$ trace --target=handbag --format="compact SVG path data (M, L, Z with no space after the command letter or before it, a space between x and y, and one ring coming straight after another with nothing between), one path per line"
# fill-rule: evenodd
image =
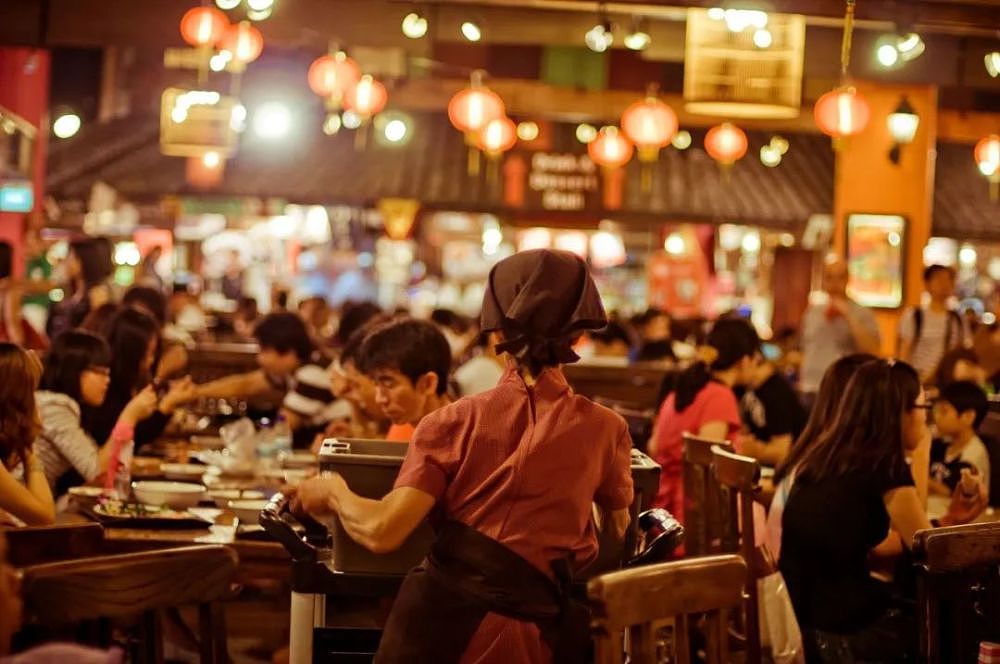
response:
M766 653L770 653L770 661L776 664L805 664L805 654L802 636L787 588L781 572L777 570L772 556L765 545L757 549L758 557L762 559L764 572L757 580L759 621L762 647Z

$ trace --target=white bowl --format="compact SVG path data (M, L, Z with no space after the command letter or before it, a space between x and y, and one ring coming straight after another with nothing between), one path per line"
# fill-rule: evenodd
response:
M259 491L255 490L223 489L208 489L208 497L213 500L218 508L223 508L227 507L230 501L247 500L260 500L265 498L265 494Z
M199 481L206 471L207 467L201 464L169 463L165 463L161 465L161 471L168 480L183 481Z
M91 486L77 486L75 487L70 487L67 492L73 502L83 507L93 506L101 496L105 494L105 489L101 487Z
M177 510L183 510L198 504L205 494L206 489L203 485L183 482L161 481L142 481L133 483L133 490L138 501L144 504L158 506L165 506Z
M235 500L229 502L229 507L236 515L239 519L241 523L251 525L258 525L260 512L268 505L268 500Z

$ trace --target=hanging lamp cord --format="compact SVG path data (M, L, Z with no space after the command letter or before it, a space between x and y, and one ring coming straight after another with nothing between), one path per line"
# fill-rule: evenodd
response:
M846 9L843 34L841 56L841 78L844 83L848 77L854 22L855 4L855 0L846 0Z

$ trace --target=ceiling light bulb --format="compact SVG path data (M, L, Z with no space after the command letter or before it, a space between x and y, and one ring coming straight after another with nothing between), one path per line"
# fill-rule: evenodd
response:
M790 146L788 140L780 136L773 136L770 141L770 146L776 150L782 155L786 154L788 151Z
M286 137L290 132L292 125L292 116L288 107L279 102L272 101L260 105L255 112L253 120L253 129L257 136L266 140L276 140Z
M919 57L925 50L925 44L919 34L913 32L899 36L896 47L901 57L904 61L912 61Z
M762 163L769 168L773 168L777 166L781 163L782 157L781 153L772 145L763 145L760 150L760 159Z
M215 169L220 165L221 161L219 153L215 151L209 151L204 154L202 158L202 162L205 167L211 169Z
M56 137L63 139L69 138L75 135L81 127L82 123L81 119L76 113L68 112L57 117L52 126L52 130Z
M585 38L585 42L589 49L598 53L602 53L608 50L613 44L613 34L609 24L597 24L586 33Z
M692 142L692 135L686 130L681 130L675 134L672 140L673 147L679 150L685 150L691 146Z
M418 39L422 37L427 33L428 27L428 20L417 12L411 12L404 17L401 26L402 31L405 36L411 39Z
M762 49L767 49L773 44L773 35L767 28L761 28L754 31L752 39L755 46Z
M528 121L529 122L522 122L517 125L517 135L520 140L525 141L532 141L537 139L539 135L539 128L537 123Z
M342 126L348 129L356 129L360 127L362 123L362 118L355 112L348 110L343 112L342 117Z
M462 22L461 29L462 34L469 42L477 42L481 40L482 36L482 32L479 26L475 23L470 21Z
M335 113L331 113L325 118L322 128L323 133L327 135L335 135L341 128L342 124L340 116Z
M386 140L393 143L398 143L404 140L408 132L408 128L406 124L403 120L397 118L389 121L386 124L383 131Z
M263 12L272 10L274 5L275 0L247 0L248 9L258 12Z
M994 51L986 55L984 59L986 69L989 75L994 78L1000 77L1000 51Z
M664 245L665 250L670 254L675 256L684 254L686 249L686 244L684 238L679 233L675 232L669 235L666 239Z
M886 43L884 43L877 47L876 57L880 65L886 68L894 67L899 62L899 52L895 45Z
M215 0L215 4L221 9L226 11L234 9L239 6L242 0Z
M712 20L720 21L725 19L726 13L724 9L720 7L713 7L707 10L708 17Z
M597 128L589 124L584 123L577 126L576 131L576 137L581 143L588 144L597 138Z
M623 43L629 50L640 51L645 49L651 44L651 36L646 32L641 30L637 30L630 33L624 38Z

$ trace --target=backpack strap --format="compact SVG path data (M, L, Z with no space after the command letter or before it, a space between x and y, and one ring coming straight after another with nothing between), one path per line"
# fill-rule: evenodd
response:
M923 310L919 305L913 308L913 336L911 344L911 349L916 347L921 337L924 320Z
M960 316L956 310L949 310L947 320L944 344L945 352L949 351L952 347L953 334L953 329L957 331L959 341L958 345L964 344L964 327Z

